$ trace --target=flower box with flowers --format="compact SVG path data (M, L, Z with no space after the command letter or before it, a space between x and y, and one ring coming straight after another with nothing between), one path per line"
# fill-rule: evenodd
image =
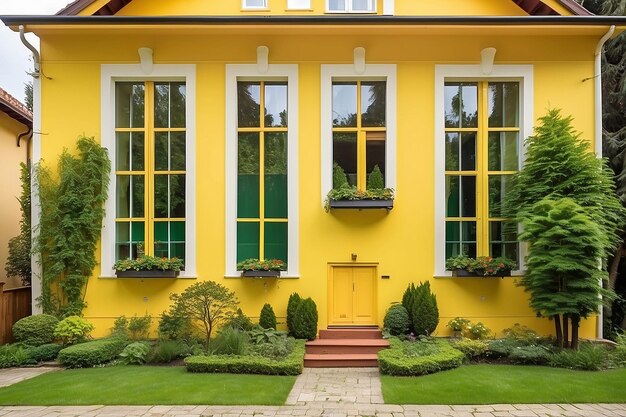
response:
M118 278L175 278L179 275L181 270L184 266L183 260L176 258L156 257L143 255L135 259L130 259L120 260L115 263L113 268Z
M458 277L500 277L511 276L511 271L516 268L516 263L508 258L501 257L495 258L482 256L475 258L470 258L463 255L450 258L446 261L446 269L452 271L452 275Z
M284 270L285 266L285 262L279 259L267 259L269 260L262 259L250 258L237 263L237 270L242 270L242 277L267 278L279 278L281 270Z

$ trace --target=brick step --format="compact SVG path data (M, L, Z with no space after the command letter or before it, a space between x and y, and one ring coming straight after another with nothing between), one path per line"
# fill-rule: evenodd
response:
M387 348L389 344L388 340L378 339L315 339L317 340L306 342L306 353L317 354L375 354L382 349Z
M382 333L380 329L376 328L332 328L325 330L319 330L319 338L322 339L382 339Z
M346 367L378 367L377 354L305 354L304 359L304 366L310 368L323 368Z

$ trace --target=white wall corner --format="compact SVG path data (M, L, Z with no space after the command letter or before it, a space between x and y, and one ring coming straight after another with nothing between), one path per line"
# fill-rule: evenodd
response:
M395 15L395 0L383 0L383 15L388 15L392 16Z

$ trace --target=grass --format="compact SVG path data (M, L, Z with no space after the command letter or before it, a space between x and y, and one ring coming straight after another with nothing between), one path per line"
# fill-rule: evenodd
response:
M535 366L488 365L468 365L456 369L419 377L402 377L382 376L382 389L385 402L393 404L478 404L518 403L619 403L626 402L626 368L601 372L575 371L564 369Z
M291 376L243 375L225 374L196 374L186 372L185 367L121 366L112 367L66 370L49 373L0 389L0 405L151 405L155 404L170 405L283 405L297 377Z

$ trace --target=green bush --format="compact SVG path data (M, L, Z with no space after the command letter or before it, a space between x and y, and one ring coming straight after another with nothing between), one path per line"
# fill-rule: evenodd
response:
M13 336L16 342L20 342L26 345L33 346L37 346L52 343L54 339L54 332L56 325L60 322L57 318L51 315L43 314L34 315L25 317L19 320L13 325L12 330Z
M111 337L113 338L101 339L79 344L73 345L65 348L60 351L57 360L63 365L69 368L77 368L92 367L110 362L118 357L128 342L122 338Z
M413 324L416 335L422 335L429 336L433 334L439 322L439 314L436 297L430 290L430 283L428 282L418 284L409 313L411 314Z
M161 340L155 345L148 358L148 362L153 363L169 363L179 358L186 356L190 353L190 348L180 341L170 340Z
M523 346L513 349L509 355L509 357L514 363L532 365L544 365L548 363L552 355L550 349L544 346L538 346L532 345L530 346Z
M94 329L93 325L83 318L78 316L69 316L58 323L54 330L54 336L58 339L65 345L69 345L86 341L90 332Z
M455 332L461 332L465 330L471 323L470 320L463 318L459 317L455 317L448 322L447 327L448 327Z
M114 336L124 337L128 337L128 319L123 315L115 319L113 326L111 329L111 335Z
M469 324L463 332L464 336L474 340L478 340L487 339L491 334L491 330L487 327L481 322L478 322L474 324Z
M377 163L373 168L372 172L368 176L366 188L370 190L377 189L385 189L384 179L381 171Z
M47 344L39 346L27 348L27 353L33 361L38 362L51 361L56 359L58 354L63 347L58 344Z
M150 315L146 315L142 317L135 316L129 319L128 325L128 329L131 339L138 340L147 339L149 335L149 330L152 319Z
M226 373L249 374L286 375L297 375L302 373L304 354L304 341L295 341L294 350L283 360L275 360L257 356L258 355L236 356L221 356L217 355L205 356L191 356L185 359L186 367L188 372L203 373Z
M315 302L310 297L301 301L295 313L294 322L295 337L301 339L313 340L316 338L317 334L318 314Z
M509 338L518 340L526 342L528 344L533 344L537 343L540 339L540 335L535 331L524 325L520 325L519 323L515 323L511 328L504 329L503 331L505 338Z
M419 343L423 342L403 342L393 337L390 341L391 345L389 349L381 350L378 354L379 367L381 374L401 376L409 376L424 375L458 367L462 364L464 356L463 353L455 349L446 340L437 340L431 341L431 351L434 347L434 352L427 354L410 357L405 354L404 344Z
M405 334L407 334L409 329L409 316L408 312L405 307L401 304L393 304L387 311L384 320L384 327L390 334L395 336Z
M508 338L499 339L493 340L488 341L488 348L486 352L486 356L494 358L501 358L508 357L514 349L519 348L517 347L527 346L526 342L514 339Z
M190 318L179 314L173 310L169 312L163 312L158 325L158 331L160 339L171 340L188 340L192 339L193 329Z
M231 318L226 321L223 326L243 331L248 331L254 328L255 324L250 320L250 318L245 315L240 308L239 308L235 314Z
M402 305L404 306L408 313L409 317L409 332L414 334L415 330L412 315L412 311L413 301L416 295L416 288L414 283L410 283L405 291L403 295L402 301Z
M259 324L262 328L267 329L276 329L276 317L273 309L269 303L264 304L260 313Z
M617 345L612 355L613 360L617 366L626 366L626 335L622 334L616 334L616 341Z
M127 345L122 351L119 355L122 363L126 365L140 365L144 364L147 360L148 355L151 349L150 345L146 342L134 342Z
M255 344L251 344L249 347L249 354L256 355L275 360L280 360L286 358L293 350L295 346L295 339L290 337L284 337L273 341Z
M554 367L594 371L605 369L609 366L609 353L604 346L598 346L588 343L580 344L579 350L566 349L552 355L549 360L549 365Z
M247 333L228 327L221 329L216 338L211 342L210 346L211 354L216 355L241 355L245 354L248 341Z
M302 300L298 293L295 292L290 295L288 302L287 309L287 316L286 318L288 331L289 335L294 336L295 332L294 327L295 314L298 307Z
M489 347L488 343L484 341L478 340L466 339L462 339L453 343L452 346L462 352L469 359L479 357L485 354Z
M348 180L344 170L337 162L333 162L333 189L338 189L342 187L348 187Z
M28 349L23 346L19 344L7 344L0 347L0 368L7 368L21 366L29 364L34 364L38 363L29 355Z

